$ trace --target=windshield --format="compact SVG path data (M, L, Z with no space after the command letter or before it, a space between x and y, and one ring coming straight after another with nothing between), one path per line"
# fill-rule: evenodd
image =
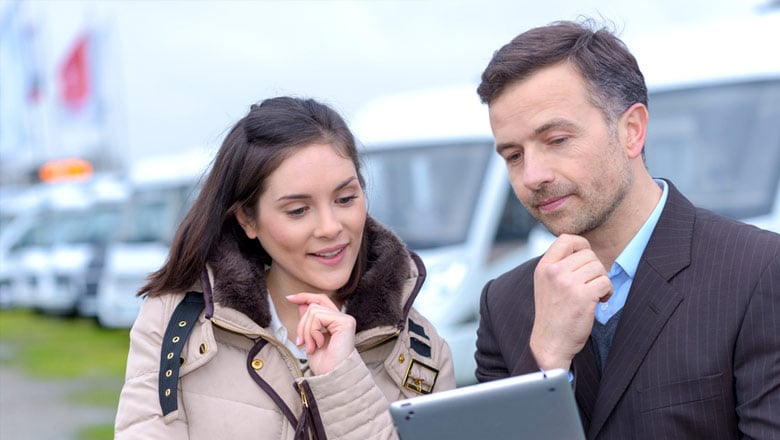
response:
M490 156L495 153L491 142L474 142L425 145L416 147L369 151L364 156L364 174L366 178L369 213L396 232L410 248L418 250L461 243L465 241Z
M121 227L120 240L127 243L144 243L155 242L168 244L171 242L177 226L184 214L191 204L195 189L195 182L175 186L139 189L130 198Z
M36 222L21 238L14 246L14 250L27 247L50 247L56 245L79 244L98 244L110 241L118 226L120 215L120 209L118 204L94 206L90 209L62 210L46 212L39 217Z
M695 205L738 219L762 215L771 212L780 172L780 80L708 86L692 89L651 93L649 102L650 120L645 150L648 167L653 176L669 178Z

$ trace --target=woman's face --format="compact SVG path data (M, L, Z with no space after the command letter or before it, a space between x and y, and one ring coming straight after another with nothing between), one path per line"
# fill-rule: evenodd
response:
M266 189L259 198L255 219L239 214L239 220L250 239L257 238L273 260L267 277L269 286L280 291L275 293L286 295L303 292L332 293L346 284L349 279L359 252L366 218L365 198L353 163L329 144L315 143L299 149L285 160L266 180Z

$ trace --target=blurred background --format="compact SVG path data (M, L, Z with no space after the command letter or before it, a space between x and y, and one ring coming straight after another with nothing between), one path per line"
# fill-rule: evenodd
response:
M474 91L493 52L522 31L560 19L590 16L615 28L635 54L651 88L651 132L648 139L648 164L654 176L669 177L697 204L768 229L780 230L778 193L780 170L780 59L775 52L780 36L780 1L662 0L651 2L549 0L543 3L513 0L187 1L97 0L88 1L0 0L0 438L109 438L127 350L127 335L141 301L134 296L147 274L161 266L175 228L198 189L198 182L230 126L247 112L250 104L281 94L315 98L330 104L348 120L365 151L370 212L395 230L427 262L429 278L416 306L433 320L453 346L459 385L473 383L473 354L479 292L484 282L545 249L551 238L516 201L494 152L486 114Z

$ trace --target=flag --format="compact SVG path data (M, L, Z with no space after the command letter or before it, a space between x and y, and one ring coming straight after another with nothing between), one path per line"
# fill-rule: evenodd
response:
M102 100L104 89L101 85L100 65L101 61L101 31L93 24L89 24L76 32L62 53L59 63L53 72L56 83L53 111L53 133L56 150L60 157L68 156L85 158L97 163L95 156L101 154L106 145L104 109Z
M67 54L59 70L59 78L62 102L66 108L76 113L82 110L89 101L92 90L90 73L89 38L89 34L81 34L75 41L73 46Z
M33 105L39 104L42 98L42 74L40 64L38 57L38 34L36 26L32 24L27 24L22 28L21 35L23 44L26 49L22 51L22 66L24 77L24 93L27 103Z
M0 163L0 179L4 182L15 182L27 175L23 169L36 160L44 147L44 135L39 127L44 126L42 117L45 98L45 79L41 56L41 36L39 20L21 0L12 3L4 10L0 7Z

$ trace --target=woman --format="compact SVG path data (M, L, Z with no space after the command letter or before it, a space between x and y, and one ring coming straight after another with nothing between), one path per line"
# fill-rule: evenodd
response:
M177 231L167 262L139 292L147 296L132 331L125 383L120 398L116 422L116 438L181 438L202 439L396 438L387 408L390 401L454 387L451 353L429 322L410 307L426 275L422 262L391 233L367 215L363 181L354 139L342 118L332 109L315 101L280 96L252 106L250 112L232 128L219 151L198 198Z

